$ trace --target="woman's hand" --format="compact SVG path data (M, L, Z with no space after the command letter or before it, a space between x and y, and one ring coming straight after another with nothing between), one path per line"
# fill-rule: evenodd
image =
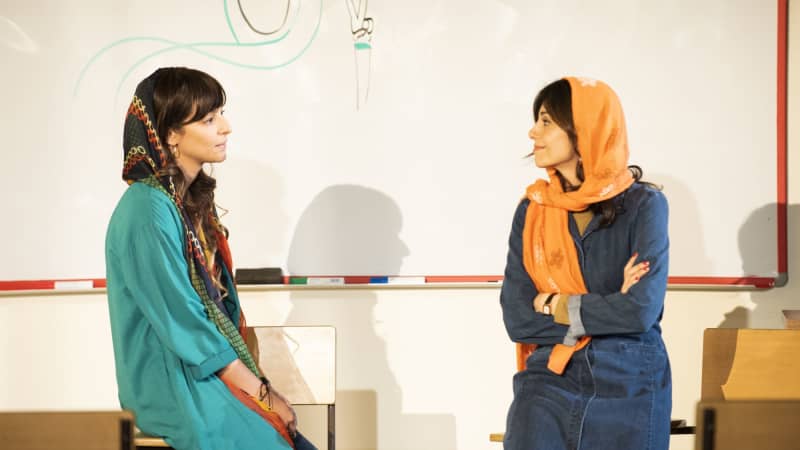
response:
M297 424L297 416L289 401L282 395L274 389L270 389L269 397L270 396L272 410L279 415L286 425L290 435L293 436L296 434ZM266 400L265 398L265 403L270 404Z
M635 253L628 261L624 268L624 279L621 291L622 294L626 294L632 286L636 284L649 270L649 262L645 261L635 264L635 262L638 257L638 253Z
M254 399L258 400L262 403L261 408L269 408L276 413L286 425L289 432L293 437L296 432L297 420L295 412L290 403L285 397L275 390L271 388L267 391L268 395L263 398L259 397L264 394L262 380L253 374L244 364L241 360L236 359L227 366L219 371L217 374L224 383L232 388L237 388Z

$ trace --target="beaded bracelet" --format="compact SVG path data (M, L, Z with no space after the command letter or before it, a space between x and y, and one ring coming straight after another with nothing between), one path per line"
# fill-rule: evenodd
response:
M269 381L266 377L262 376L261 375L260 379L262 383L260 387L259 396L259 400L264 402L266 398L267 406L272 410L271 391L271 385Z

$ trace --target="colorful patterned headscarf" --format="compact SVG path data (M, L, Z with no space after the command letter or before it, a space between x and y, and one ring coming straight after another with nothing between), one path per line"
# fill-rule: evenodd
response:
M600 81L583 78L567 77L571 90L573 119L577 136L577 145L583 165L585 178L579 189L565 193L555 169L548 169L549 181L540 179L527 188L526 195L531 201L527 211L525 226L523 232L523 262L538 291L544 293L582 294L587 292L578 259L576 248L568 229L568 211L583 211L591 204L612 198L630 187L634 180L628 168L628 147L624 116L618 97L609 86ZM575 346L557 344L554 348L547 366L552 371L561 375L573 353L588 344L590 337L582 337Z
M123 171L123 179L130 184L137 182L142 182L162 191L170 198L180 213L186 241L185 256L188 263L192 285L202 300L209 317L233 347L239 358L257 376L261 376L260 372L245 344L242 337L245 325L244 315L239 316L240 329L236 327L223 302L220 290L213 282L209 272L203 245L172 181L171 177L163 171L167 164L168 160L152 119L155 115L153 102L155 85L160 74L170 69L161 68L157 70L138 85L128 110L124 126L123 147L125 157ZM226 236L218 226L217 250L214 263L223 266L228 273L232 274L232 263ZM214 209L206 220L219 224L217 213Z

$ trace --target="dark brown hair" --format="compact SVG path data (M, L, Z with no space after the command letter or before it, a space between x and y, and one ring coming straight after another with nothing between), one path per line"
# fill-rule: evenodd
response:
M573 117L571 98L571 88L567 79L560 79L545 86L537 95L533 104L534 121L538 121L539 110L544 106L552 120L562 129L566 132L574 150L580 155L580 150L577 144L578 140ZM589 209L594 213L602 216L600 227L606 227L611 225L622 210L622 201L625 191L614 197L591 205ZM630 164L629 168L635 181L660 190L660 187L645 181L640 181L644 171L638 166ZM577 190L580 186L572 186L561 174L557 172L560 181L566 192ZM585 179L583 164L579 161L576 171L576 176L582 183Z
M156 130L162 145L166 146L169 131L179 131L184 125L200 120L209 113L225 104L226 94L220 83L208 74L194 69L177 67L160 69L154 88L154 110ZM206 239L206 243L213 252L217 249L216 230L220 225L210 219L214 208L214 191L216 187L216 180L202 169L188 187L185 176L178 166L171 152L166 149L167 163L161 174L171 176L177 192L186 191L182 198L183 204L195 227L201 226Z

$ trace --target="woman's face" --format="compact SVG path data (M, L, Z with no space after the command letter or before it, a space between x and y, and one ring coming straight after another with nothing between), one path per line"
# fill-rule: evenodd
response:
M204 163L212 163L225 161L226 155L226 147L227 137L232 131L228 120L224 117L222 108L217 108L199 120L185 125L178 131L171 131L168 139L170 146L175 146L177 156L176 161L183 171L191 173L198 171Z
M568 134L553 121L543 104L540 108L538 115L538 119L529 132L529 138L534 141L534 145L533 154L536 166L540 168L554 168L563 174L565 169L575 171L578 155L571 143Z

